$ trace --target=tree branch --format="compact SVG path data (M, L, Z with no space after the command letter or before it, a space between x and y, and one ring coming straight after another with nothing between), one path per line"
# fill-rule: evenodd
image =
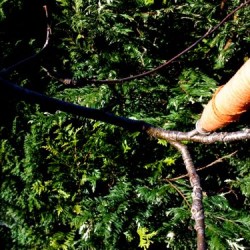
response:
M161 139L169 141L187 141L198 142L206 144L211 144L217 142L230 142L234 141L250 139L250 129L243 129L242 131L230 132L215 132L209 135L197 134L193 135L189 133L191 132L168 131L161 128L157 128L152 126L148 127L146 132L153 137L159 139Z
M174 141L170 141L170 144L174 146L182 155L182 157L188 173L190 182L193 189L192 196L193 201L192 204L191 210L192 216L195 222L195 226L194 227L197 233L197 249L200 250L204 250L206 249L205 238L205 230L204 213L202 201L202 189L200 183L200 179L197 173L187 147L179 142Z
M66 112L70 114L77 115L87 118L105 122L111 124L130 130L137 131L144 131L146 126L151 126L143 121L130 119L122 117L116 116L112 114L98 109L90 108L71 103L47 96L32 90L22 87L21 87L14 83L8 80L6 80L0 77L0 87L3 87L4 91L8 90L10 93L15 94L15 97L19 98L27 102L32 103L42 104L50 110L58 110Z
M217 142L228 142L247 139L250 139L250 129L245 129L241 131L231 132L216 132L209 135L197 134L199 133L195 130L189 132L171 131L156 127L152 125L141 120L136 120L114 115L99 109L89 108L50 97L40 93L21 87L14 83L8 80L6 80L0 77L0 87L2 86L5 90L9 90L11 94L14 93L16 97L20 98L25 101L32 103L42 104L50 110L58 110L66 112L74 115L78 115L87 118L105 122L111 124L130 130L144 132L150 136L158 139L162 139L168 141L189 141L198 142L206 144L209 144Z

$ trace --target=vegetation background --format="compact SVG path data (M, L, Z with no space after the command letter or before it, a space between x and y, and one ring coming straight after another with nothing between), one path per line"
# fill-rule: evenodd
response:
M0 165L1 169L0 218L0 239L1 249L141 249L195 249L196 237L190 210L192 192L180 154L165 141L157 141L139 132L128 131L110 124L71 115L55 110L47 105L30 105L0 85ZM222 85L230 78L249 56L250 30L250 6L240 10L219 29L193 49L167 67L150 76L116 84L89 83L86 79L93 78L98 80L120 78L151 70L177 54L195 41L243 2L236 0L229 1L181 0L170 1L148 0L90 0L86 1L72 0L40 1L0 0L0 69L5 68L33 53L43 46L46 36L46 22L43 5L47 4L52 34L48 48L32 62L21 67L10 75L10 79L21 85L57 98L85 106L104 110L119 116L142 120L168 130L187 131L192 130L203 109L216 87ZM196 166L202 167L214 162L212 166L199 171L203 189L207 242L210 249L247 249L250 245L250 176L249 141L242 141L238 143L205 145L187 142ZM57 75L83 80L81 86L68 86L47 75L46 69ZM249 112L238 122L227 127L225 131L235 131L249 126Z

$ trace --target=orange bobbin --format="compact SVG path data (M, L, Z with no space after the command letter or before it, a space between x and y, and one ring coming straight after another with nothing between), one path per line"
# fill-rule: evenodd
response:
M214 131L227 125L232 122L236 121L242 113L248 109L250 105L250 59L243 64L243 65L229 81L223 86L218 89L213 96L213 97L209 102L204 109L200 119L197 123L196 126L197 131L201 133L208 133Z

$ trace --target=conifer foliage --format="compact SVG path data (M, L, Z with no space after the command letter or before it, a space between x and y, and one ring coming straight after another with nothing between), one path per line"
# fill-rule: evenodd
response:
M30 1L9 0L0 2L0 77L5 77L4 69L24 58L37 52L43 46L48 22L52 30L49 45L38 56L17 68L9 74L8 78L26 88L69 102L136 120L142 120L148 124L165 129L186 132L192 130L203 108L216 88L226 82L249 56L250 34L249 5L237 11L213 33L204 39L195 47L166 67L145 77L115 83L101 82L106 79L113 80L140 74L154 69L189 46L222 20L229 13L240 5L241 1L214 1L102 0L82 0ZM191 215L192 191L180 153L165 140L161 139L156 140L139 131L127 130L100 120L94 120L60 111L44 103L40 105L27 104L22 98L3 86L0 81L0 167L1 171L0 202L0 239L1 249L115 249L196 249L196 233ZM185 144L189 148L201 179L205 217L206 241L209 249L247 249L250 245L250 179L249 140L231 143L199 144L186 140ZM249 126L249 112L238 122L227 127L225 131L235 131ZM48 18L44 14L43 5L48 8Z

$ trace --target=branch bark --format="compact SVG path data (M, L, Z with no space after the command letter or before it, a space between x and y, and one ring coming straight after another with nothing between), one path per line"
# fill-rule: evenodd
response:
M195 223L194 227L197 233L197 249L200 250L205 250L206 248L205 237L205 230L204 213L202 199L202 189L200 183L200 179L197 173L195 168L191 157L187 147L179 142L173 141L169 141L171 145L173 145L182 155L183 161L186 167L187 172L188 172L190 183L193 189L192 196L193 201L192 204L191 211L192 215L192 219L194 219Z
M200 180L187 147L180 142L185 141L190 141L210 144L216 142L229 142L239 140L250 139L250 129L246 129L242 131L232 132L231 133L225 132L209 134L209 135L200 134L195 130L189 132L169 131L155 127L141 120L135 120L113 115L113 114L100 110L86 107L56 99L28 89L21 87L14 83L3 78L17 68L33 59L37 56L47 47L51 30L47 21L47 30L45 43L39 52L16 63L6 69L0 70L0 86L4 91L8 90L10 93L14 93L16 97L20 98L31 103L36 103L41 104L51 109L63 111L74 115L78 115L87 118L105 122L130 130L143 132L152 137L158 139L163 139L167 141L182 154L183 161L186 167L190 182L193 189L192 196L193 201L191 209L192 217L195 222L195 229L197 233L197 249L202 250L206 249L205 238L205 230L204 213L202 201L202 189L200 184ZM200 38L190 46L168 61L152 70L133 76L120 79L110 80L98 80L84 79L77 81L70 79L62 80L64 84L73 85L89 83L97 83L101 84L106 83L110 84L115 83L121 83L143 77L152 74L166 66L190 50L206 37L213 33L216 30L237 11L250 3L250 0L243 3L230 13L218 24L213 28L208 31ZM48 14L46 6L44 8L46 17L48 20Z
M151 126L143 121L130 119L123 117L116 116L112 114L98 109L90 108L71 103L47 96L38 92L22 87L21 87L14 83L8 80L6 80L0 77L0 88L3 87L3 91L7 91L12 94L16 97L27 102L32 103L42 104L46 109L46 106L49 110L53 110L55 111L59 110L71 114L76 115L95 120L101 121L121 127L129 130L138 131L144 131L146 126Z

